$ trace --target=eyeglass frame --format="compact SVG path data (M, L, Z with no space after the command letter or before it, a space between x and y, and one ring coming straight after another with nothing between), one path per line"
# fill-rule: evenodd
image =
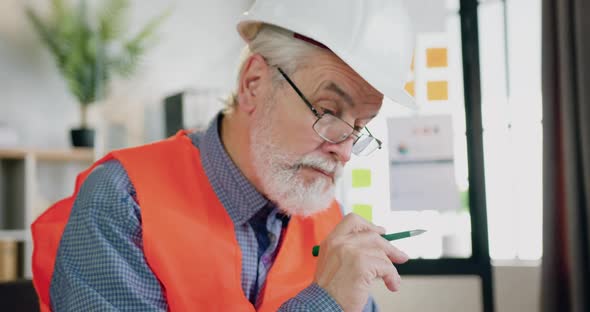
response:
M280 67L276 66L278 70L283 77L298 95L301 99L311 111L317 119L312 126L312 129L324 140L330 143L339 144L349 139L353 135L357 137L353 142L353 147L359 139L364 135L368 135L376 141L378 145L376 149L382 149L382 141L373 136L367 127L365 126L359 129L351 125L339 117L329 112L323 112L321 115L318 111L304 95L301 91L289 77ZM339 142L333 141L326 138L319 133L315 128L315 126L322 117L327 114L341 121L345 124L349 126L353 131ZM367 131L367 134L360 133L363 129ZM374 150L364 156L370 155Z

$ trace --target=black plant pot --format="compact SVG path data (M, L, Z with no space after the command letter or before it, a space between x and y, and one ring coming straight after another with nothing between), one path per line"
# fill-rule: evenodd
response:
M72 145L75 147L94 147L94 141L95 133L94 129L84 128L80 128L76 129L72 129L70 130Z

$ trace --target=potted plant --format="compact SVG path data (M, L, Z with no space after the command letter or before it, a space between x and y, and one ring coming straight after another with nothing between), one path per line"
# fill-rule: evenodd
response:
M73 146L81 146L90 147L94 146L94 130L88 126L88 106L106 97L109 82L115 74L125 78L130 76L135 72L146 49L153 40L155 30L167 14L163 14L152 19L136 34L130 37L125 36L125 14L129 6L129 0L101 0L102 4L91 17L86 1L80 0L77 5L73 5L63 0L51 0L50 16L46 19L41 18L32 8L28 7L26 13L35 30L54 58L61 74L66 81L69 90L77 100L80 106L81 116L80 128L71 129L71 137Z

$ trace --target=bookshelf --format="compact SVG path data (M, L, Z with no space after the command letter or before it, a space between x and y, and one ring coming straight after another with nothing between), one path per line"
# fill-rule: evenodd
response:
M32 278L31 269L32 243L30 229L31 222L55 201L72 193L77 173L89 166L95 159L94 150L85 148L79 148L58 150L40 149L13 148L9 149L0 149L0 242L3 247L0 256L0 266L5 271L0 273L0 279L27 278Z

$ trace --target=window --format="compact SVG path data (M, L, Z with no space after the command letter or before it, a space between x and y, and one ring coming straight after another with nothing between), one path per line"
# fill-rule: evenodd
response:
M383 149L368 157L354 157L345 170L337 196L348 212L353 211L378 224L386 227L389 232L425 228L429 232L421 236L394 243L415 258L465 258L471 255L471 230L468 199L468 175L460 26L458 0L429 1L427 6L420 0L408 4L414 17L418 19L418 35L412 71L405 89L414 94L421 109L417 114L392 103L385 103L379 117L369 125L376 136L385 138ZM490 254L493 260L509 259L538 260L542 253L541 132L540 27L540 0L524 0L505 3L499 0L480 2L479 10L480 51L486 188ZM428 124L429 120L450 121L452 137L450 157L440 157L419 162L422 170L410 166L396 167L397 131L390 126L406 120L417 120L418 125ZM418 206L425 203L421 209L410 209L411 203L396 201L389 190L403 187L414 192L419 189L407 183L423 185L420 195L426 200L412 202ZM442 197L438 206L436 185L445 185L440 177L448 173L449 167L443 164L450 164L453 175L445 183L452 184L453 190L442 192L451 195L447 198ZM419 12L424 7L430 7L427 13Z
M480 3L479 12L480 51L482 90L482 108L483 112L486 186L490 249L491 259L508 259L539 260L542 254L542 141L541 54L541 0L520 0L518 1L487 1Z

